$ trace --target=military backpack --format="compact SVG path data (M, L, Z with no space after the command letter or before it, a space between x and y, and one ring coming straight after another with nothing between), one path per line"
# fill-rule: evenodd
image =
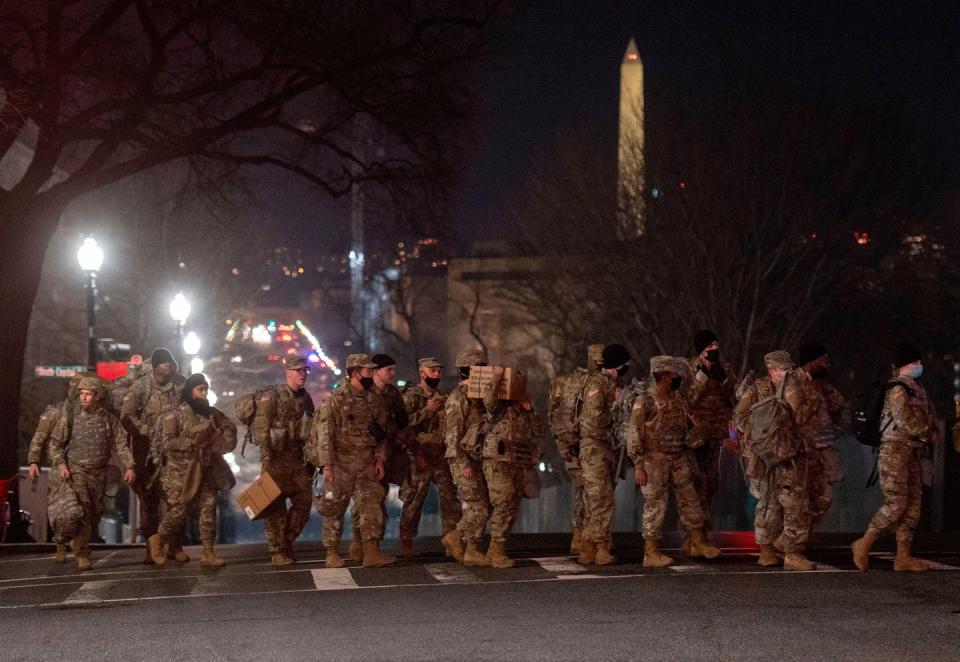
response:
M761 399L750 407L748 432L745 442L745 448L769 470L796 457L803 447L802 435L796 424L792 407L783 397L786 382L790 377L788 372L777 387L773 395Z
M893 380L885 383L876 382L866 389L853 407L851 426L853 434L860 443L873 448L879 447L883 433L893 420L881 427L881 423L886 395L889 390L897 386L903 387L911 399L914 394L913 389L902 381Z
M590 374L587 370L579 368L573 372L555 377L550 381L548 399L547 412L551 433L555 438L562 439L577 438L579 431L578 421L580 407L582 402L581 393Z
M252 436L252 426L256 413L258 403L264 394L269 393L276 395L277 388L273 386L268 386L258 389L254 392L241 395L236 401L234 407L236 416L242 425L246 427L245 434L241 449L241 456L244 457L245 450L248 443L256 443Z

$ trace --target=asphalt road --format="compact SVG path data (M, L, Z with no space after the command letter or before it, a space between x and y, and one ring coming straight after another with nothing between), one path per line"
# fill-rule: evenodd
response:
M304 544L299 564L281 570L270 567L261 545L224 546L229 565L220 569L202 569L195 561L161 570L142 565L143 549L107 549L94 552L95 570L79 575L70 564L56 565L47 550L0 555L0 654L4 659L193 660L308 659L405 660L769 659L942 660L960 658L960 551L934 544L923 556L936 566L928 573L893 573L888 551L878 551L867 574L855 571L842 544L818 546L809 555L820 564L816 572L798 573L757 567L754 549L737 536L725 539L726 556L712 563L679 558L669 569L643 569L636 539L618 540L622 563L612 567L583 569L561 552L560 540L534 536L517 545L518 567L508 570L462 568L438 555L435 541L426 542L418 557L391 568L325 570L319 546Z

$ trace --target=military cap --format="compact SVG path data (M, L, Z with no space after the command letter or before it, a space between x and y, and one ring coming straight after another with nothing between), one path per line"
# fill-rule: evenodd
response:
M297 355L293 355L285 358L284 361L285 368L288 370L296 370L309 369L307 361L304 357Z
M379 368L377 364L373 362L367 354L353 354L348 356L346 365L347 369L360 368L367 368L374 369Z
M789 370L793 368L794 364L790 355L787 351L780 350L768 353L764 357L764 364L769 369L776 369Z
M442 368L445 366L439 360L433 357L419 359L418 364L419 368Z
M603 344L591 344L587 346L587 356L588 360L587 367L592 369L602 363L602 354L604 346Z
M650 370L651 374L667 372L682 374L680 366L678 366L677 361L673 356L660 355L662 356L656 356L650 359Z
M456 358L456 367L466 367L474 365L484 364L488 364L488 358L486 352L478 348L472 348L460 351Z
M88 376L82 377L79 383L78 390L88 390L93 391L98 395L102 392L103 384L99 377L86 375Z

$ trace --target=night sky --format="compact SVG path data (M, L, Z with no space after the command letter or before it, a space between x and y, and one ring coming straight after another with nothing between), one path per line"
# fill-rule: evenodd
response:
M512 18L501 20L495 31L491 57L466 74L475 80L478 99L470 152L463 157L461 186L454 193L456 249L463 252L477 238L509 237L509 211L520 190L532 160L549 152L559 130L589 128L613 143L616 135L619 63L629 37L634 36L645 66L647 106L657 103L658 91L708 91L767 83L826 93L852 103L887 102L897 104L917 128L922 147L933 157L951 154L958 142L960 82L956 69L960 58L960 11L955 3L857 2L696 2L684 1L626 2L541 0L523 5ZM258 173L262 211L291 242L305 237L318 253L344 250L349 235L345 201L331 203L308 185L278 174Z

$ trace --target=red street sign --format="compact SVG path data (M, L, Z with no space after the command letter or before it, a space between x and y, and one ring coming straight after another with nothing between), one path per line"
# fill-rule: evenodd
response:
M98 362L96 369L98 376L108 381L112 381L118 378L126 375L128 367L127 361L119 362Z

